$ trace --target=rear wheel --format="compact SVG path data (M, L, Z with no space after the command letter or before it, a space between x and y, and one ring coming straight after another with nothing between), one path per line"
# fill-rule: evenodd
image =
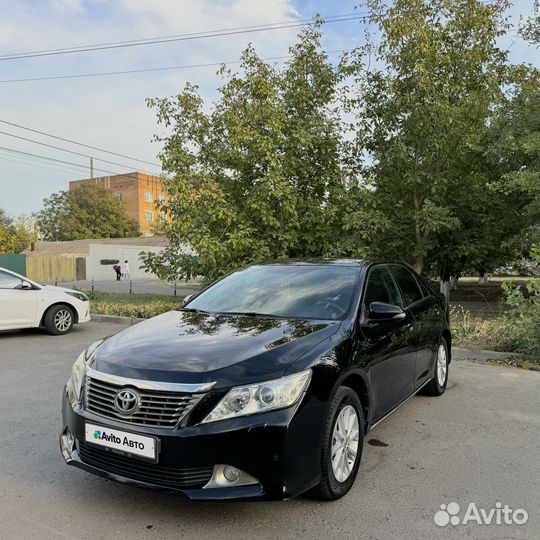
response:
M319 484L311 492L315 497L326 500L335 500L346 494L352 486L357 475L361 457L364 435L364 421L361 403L356 393L348 387L340 387L336 392L330 402L324 428L325 432L323 443L321 459L322 478Z
M63 305L57 305L51 307L47 312L44 319L44 324L46 332L52 335L62 335L67 333L72 329L74 322L74 316L73 311L69 306Z
M445 392L448 380L448 347L445 339L441 338L437 352L435 362L435 366L434 377L426 386L423 393L433 396L440 396Z

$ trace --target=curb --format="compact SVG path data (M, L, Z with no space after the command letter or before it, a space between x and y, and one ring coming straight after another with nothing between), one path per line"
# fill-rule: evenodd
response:
M134 325L146 319L141 318L107 315L91 314L91 321L98 322L110 323L123 324Z
M525 359L525 355L520 353L512 352L506 352L483 350L469 349L457 347L452 347L452 357L456 359L470 359L479 361L498 360L511 358L520 359Z

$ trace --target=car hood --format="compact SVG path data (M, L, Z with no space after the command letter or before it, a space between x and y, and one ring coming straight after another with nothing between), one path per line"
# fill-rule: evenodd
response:
M244 316L235 316L171 311L135 325L110 337L97 349L93 366L96 370L125 377L158 381L192 383L216 382L216 387L230 386L281 377L292 363L316 345L336 332L341 321L290 320Z
M79 291L72 289L64 287L51 285L40 285L41 289L44 290L54 292L73 292L81 294L81 291Z

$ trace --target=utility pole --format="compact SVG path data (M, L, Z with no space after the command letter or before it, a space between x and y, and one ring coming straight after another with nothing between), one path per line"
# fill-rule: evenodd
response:
M94 172L93 159L94 158L90 157L90 178L93 179L94 177Z

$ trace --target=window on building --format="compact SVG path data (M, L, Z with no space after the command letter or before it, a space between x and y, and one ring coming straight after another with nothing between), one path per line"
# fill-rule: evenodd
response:
M165 221L166 217L166 212L164 211L160 211L159 216L161 221Z
M147 202L152 202L154 201L153 194L150 192L145 192L144 196L144 200Z
M145 217L146 221L153 221L154 219L154 212L150 211L146 211L145 213Z

